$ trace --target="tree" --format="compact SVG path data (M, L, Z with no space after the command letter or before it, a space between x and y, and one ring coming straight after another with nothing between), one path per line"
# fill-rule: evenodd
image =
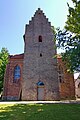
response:
M0 54L0 92L2 92L3 88L4 75L6 67L6 65L8 62L8 58L9 54L7 49L6 48L2 48Z
M76 71L80 71L80 1L78 0L72 0L73 4L73 7L70 7L68 3L68 7L69 15L67 16L67 20L65 26L64 25L64 30L57 29L57 37L56 37L58 41L58 47L60 48L64 48L65 50L64 54L63 52L62 55L62 59L66 61L67 62L68 70L72 72Z

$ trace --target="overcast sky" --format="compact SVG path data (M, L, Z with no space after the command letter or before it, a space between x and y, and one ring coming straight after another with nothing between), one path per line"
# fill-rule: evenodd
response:
M0 51L2 47L6 47L8 50L10 54L19 54L24 52L24 44L23 37L25 25L26 23L27 25L29 21L34 14L37 9L40 8L43 10L47 18L49 18L50 23L56 27L61 27L62 29L64 25L67 18L68 10L67 3L68 1L71 5L71 0L0 0Z

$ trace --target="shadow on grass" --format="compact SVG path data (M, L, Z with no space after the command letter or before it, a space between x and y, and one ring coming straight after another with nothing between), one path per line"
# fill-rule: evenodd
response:
M6 104L4 105L0 105L0 120L79 120L80 118L80 104L13 104L15 105L11 104L7 105Z

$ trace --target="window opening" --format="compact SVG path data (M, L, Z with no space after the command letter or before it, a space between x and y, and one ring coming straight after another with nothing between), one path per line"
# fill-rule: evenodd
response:
M62 79L60 75L59 78L60 83L62 83Z
M44 83L40 81L36 84L39 86L44 86Z
M40 52L40 57L42 57L42 54Z
M20 67L17 65L14 69L14 81L12 82L17 82L20 78Z
M42 36L39 36L38 40L39 38L39 42L42 42Z
M41 15L40 11L38 14Z
M64 83L63 76L59 76L59 81L60 83Z

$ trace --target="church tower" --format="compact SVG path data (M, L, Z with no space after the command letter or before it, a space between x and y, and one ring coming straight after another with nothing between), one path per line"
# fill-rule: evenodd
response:
M57 63L57 59L53 57L56 55L55 43L53 40L54 36L52 31L51 28L51 24L46 17L43 12L39 7L38 9L35 13L34 17L32 17L32 20L28 22L30 23L25 27L24 42L25 46L24 51L23 71L22 89L22 100L58 100L59 98L59 84L58 80Z

